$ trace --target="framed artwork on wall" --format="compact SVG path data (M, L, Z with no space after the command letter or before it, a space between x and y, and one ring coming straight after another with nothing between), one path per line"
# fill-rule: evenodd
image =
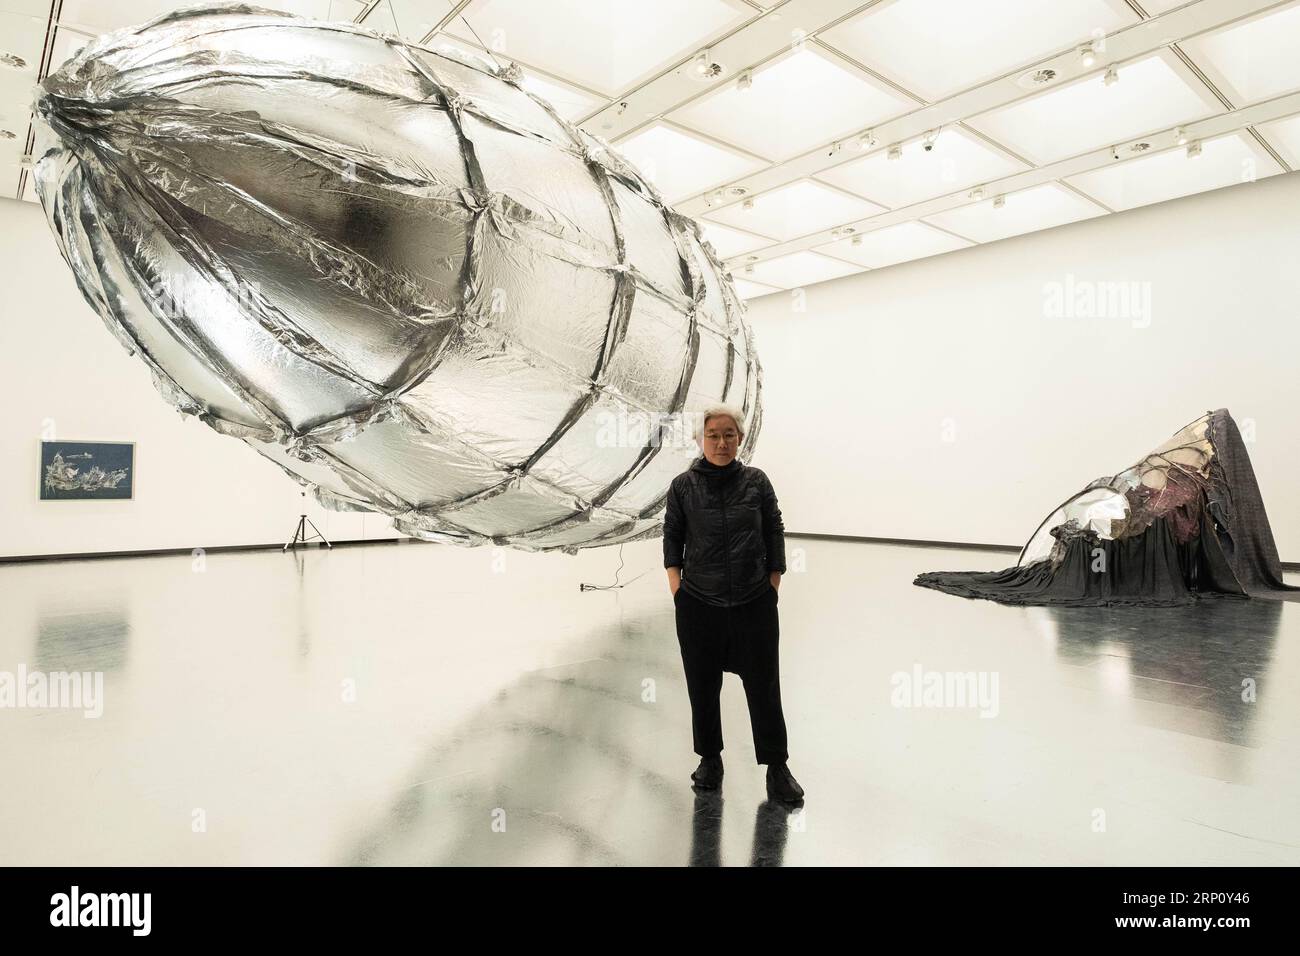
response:
M134 495L134 442L41 441L40 500L112 500L132 499Z

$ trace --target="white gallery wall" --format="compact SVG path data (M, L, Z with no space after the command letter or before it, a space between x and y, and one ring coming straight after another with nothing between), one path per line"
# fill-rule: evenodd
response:
M327 512L301 496L298 484L247 446L171 409L156 391L144 363L128 355L81 297L38 205L0 199L0 269L4 280L0 304L0 462L0 557L281 543L292 535L299 513L305 510L328 537L350 540L398 537L383 516ZM43 436L57 439L136 442L135 499L128 501L39 501L40 441Z
M800 299L785 291L750 301L749 308L764 368L764 428L754 462L773 478L788 528L804 532L1021 546L1048 512L1091 479L1124 469L1205 410L1227 406L1244 431L1283 561L1300 561L1300 174L1287 174L808 287ZM1128 313L1119 299L1099 315L1067 315L1062 293L1086 312L1088 294L1120 290L1105 283L1132 283Z
M1202 411L1225 404L1254 438L1249 446L1284 561L1300 561L1300 426L1296 403L1300 342L1300 175L1289 174L826 283L804 290L801 312L788 292L749 303L765 374L765 426L754 462L773 476L789 531L995 544L1021 544L1050 509L1091 479L1127 466ZM169 409L154 390L144 365L124 352L82 300L37 206L0 199L0 250L5 292L0 302L0 398L7 413L0 429L0 556L277 543L289 537L302 503L327 535L339 539L394 538L386 517L328 513L299 496L297 485L247 447ZM137 496L130 502L43 502L38 499L39 439L51 429L56 438L137 442ZM1088 289L1105 294L1107 283L1131 283L1129 307L1096 317L1047 315L1065 294L1084 306Z

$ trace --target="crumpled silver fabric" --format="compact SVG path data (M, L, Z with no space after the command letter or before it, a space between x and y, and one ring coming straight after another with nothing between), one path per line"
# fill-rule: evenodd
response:
M47 217L84 296L124 346L143 360L168 402L265 455L332 509L386 512L402 532L438 542L567 551L661 535L667 485L699 454L689 432L690 414L721 400L743 408L747 458L759 435L761 368L739 298L694 222L666 207L658 193L611 148L571 125L520 85L517 70L425 48L349 24L315 22L242 4L193 7L94 40L38 89L37 187Z

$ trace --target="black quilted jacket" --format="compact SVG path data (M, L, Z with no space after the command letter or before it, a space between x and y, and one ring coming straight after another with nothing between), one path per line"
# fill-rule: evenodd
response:
M772 484L762 470L744 465L737 458L721 469L702 456L673 480L668 493L663 537L664 567L682 567L682 588L698 600L717 606L733 606L755 599L770 588L770 571L785 572L784 527Z

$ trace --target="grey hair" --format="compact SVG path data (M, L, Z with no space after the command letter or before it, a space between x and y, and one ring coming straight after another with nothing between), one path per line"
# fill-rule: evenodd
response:
M707 406L699 415L694 428L694 438L698 441L702 439L705 427L710 418L722 416L727 416L732 418L741 437L743 438L745 431L743 412L731 404L718 403Z

